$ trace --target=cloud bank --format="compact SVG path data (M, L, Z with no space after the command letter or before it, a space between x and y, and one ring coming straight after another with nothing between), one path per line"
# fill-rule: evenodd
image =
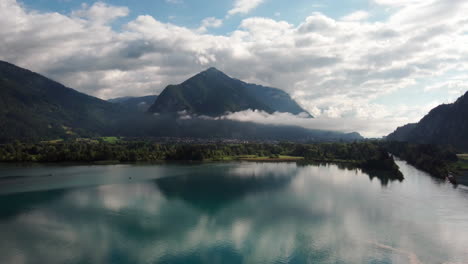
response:
M141 15L117 28L112 27L113 22L129 14L128 7L113 6L102 2L84 6L68 14L35 11L28 9L15 0L1 0L0 5L0 58L46 75L80 91L103 98L160 93L167 84L177 83L210 66L215 66L232 76L247 81L282 88L318 119L331 120L346 128L357 127L362 134L369 136L381 136L393 130L397 125L417 121L432 106L444 102L442 98L424 106L375 103L377 99L388 96L397 91L407 91L419 86L429 87L420 91L427 93L450 89L454 98L467 89L460 80L465 80L468 63L468 2L459 0L407 1L374 0L374 4L388 10L388 17L380 21L370 21L371 14L364 11L357 11L336 20L322 13L312 13L297 25L284 21L260 17L244 18L236 30L226 35L207 34L206 30L193 29L159 21L152 16ZM246 14L263 1L236 1L230 14ZM222 22L212 18L200 23L206 28L220 26Z

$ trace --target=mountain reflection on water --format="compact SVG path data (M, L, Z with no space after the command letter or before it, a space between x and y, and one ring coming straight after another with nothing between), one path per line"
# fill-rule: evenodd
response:
M44 170L52 171L52 175L62 175L64 182L57 182L61 177L47 177L54 182L52 190L45 190L45 179L4 181L0 190L8 190L8 183L16 192L0 194L0 233L0 263L466 263L468 238L468 192L466 188L454 188L448 184L436 184L428 175L398 161L405 178L404 182L390 181L384 183L358 170L328 164L299 166L294 163L227 163L221 164L140 166L136 165L36 168L0 168L0 175L41 175ZM70 183L71 174L84 180Z
M284 165L286 164L263 164L262 163L252 166L244 166L232 169L227 172L214 170L204 171L200 171L183 176L162 178L154 181L159 189L167 199L180 199L193 206L207 212L214 212L227 206L227 204L243 198L252 193L268 192L287 187L296 174L294 172L294 164Z

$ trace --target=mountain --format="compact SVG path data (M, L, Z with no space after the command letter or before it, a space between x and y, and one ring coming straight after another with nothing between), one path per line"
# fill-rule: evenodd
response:
M404 141L416 143L441 144L450 145L462 151L468 151L468 142L467 138L468 132L468 91L464 95L457 99L456 103L440 105L433 109L417 123L413 124L410 124L397 128L394 132L387 136L387 140L396 141Z
M146 112L153 103L154 103L158 96L156 95L147 95L149 96L135 97L123 97L115 98L107 100L109 102L118 104L124 107L133 111Z
M363 139L358 133L343 133L330 131L312 130L296 126L269 125L229 120L213 120L202 117L194 117L187 119L180 118L173 115L150 115L137 111L138 105L142 98L123 98L112 100L108 102L79 92L38 74L5 62L0 61L0 143L10 142L14 140L27 141L36 141L75 137L117 136L145 138L159 138L163 137L194 138L213 140L236 139L262 141L269 140L277 140L310 142L329 141L351 141ZM246 92L248 85L240 81L230 78L219 72L215 72L220 83L227 82L238 86L231 85L243 103L227 98L219 101L233 103L226 108L234 110L239 109L233 106L256 106L260 108L252 108L271 111L270 106L257 100L255 96ZM283 91L271 89L269 98L277 98L269 105L280 105L289 100ZM294 104L283 104L288 110L294 111ZM221 103L215 107L223 108ZM217 96L224 96L221 91ZM145 101L153 98L144 97ZM195 103L195 107L201 107ZM202 81L206 78L201 76Z
M263 86L254 84L245 84L248 88L249 93L257 99L265 104L276 112L284 112L291 113L295 115L305 113L308 117L312 117L307 111L300 107L296 101L291 98L289 94L280 89L268 87Z
M119 106L79 92L38 74L6 62L0 61L0 128L0 141L4 142L13 139L28 139L59 138L71 135L90 135L112 133L112 126L127 115L127 111Z
M219 116L229 112L236 112L249 109L256 110L261 110L270 113L277 112L289 112L294 114L298 114L305 111L286 93L278 89L247 83L230 77L215 68L210 68L177 85L170 85L166 87L148 111L152 113L172 113L183 111L197 115Z
M399 127L393 132L386 137L388 139L386 140L397 141L407 141L411 136L411 134L418 124L416 123L412 123Z

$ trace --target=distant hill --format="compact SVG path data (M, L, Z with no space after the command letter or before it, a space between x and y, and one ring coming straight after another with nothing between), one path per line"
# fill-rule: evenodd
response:
M75 134L84 135L91 135L112 133L112 125L126 116L127 112L119 106L82 93L76 91L38 74L6 62L0 61L0 141L7 141L11 139L23 139L60 138Z
M149 108L155 101L158 96L156 95L147 95L149 96L135 97L123 97L115 98L107 100L109 102L119 104L126 108L131 110L133 111L146 112Z
M177 85L170 85L166 87L148 111L152 113L172 113L183 111L197 115L219 116L229 112L236 112L249 109L256 110L261 110L270 113L277 112L289 112L294 114L298 114L302 112L307 112L303 109L286 93L278 89L251 84L246 83L228 76L215 68L210 68Z
M404 141L416 143L442 144L449 145L463 151L468 151L468 91L454 103L441 105L433 109L423 118L419 122L414 124L410 124L400 127L387 136L387 140L398 141Z

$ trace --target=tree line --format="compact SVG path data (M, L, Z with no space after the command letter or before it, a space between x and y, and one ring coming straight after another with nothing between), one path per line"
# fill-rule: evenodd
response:
M452 164L457 161L457 157L453 149L434 145L421 145L398 142L373 141L346 143L312 143L308 144L294 143L280 143L276 144L260 143L230 144L225 143L211 144L164 144L147 141L119 141L111 143L100 140L72 140L68 141L31 143L17 142L0 145L0 162L96 162L103 161L126 162L186 161L210 161L235 160L243 156L266 157L274 158L283 155L299 157L303 157L305 161L344 162L353 164L369 171L378 170L387 170L402 178L401 174L390 153L397 156L418 168L427 172L437 177L444 178L448 176Z
M388 151L393 154L419 169L429 173L434 176L440 178L446 178L452 170L453 164L459 160L453 147L440 145L426 144L416 144L405 142L387 141L389 142L381 142L382 146Z
M0 145L0 161L5 162L86 162L112 160L123 162L181 160L203 161L208 160L224 160L228 157L233 158L248 155L262 157L272 157L283 155L303 157L307 160L326 161L341 161L358 162L373 159L378 159L384 151L378 144L370 142L348 143L323 143L309 144L287 143L272 144L262 143L230 144L163 144L144 141L120 141L112 143L96 140L87 140L83 141L72 141L31 143L17 142Z

